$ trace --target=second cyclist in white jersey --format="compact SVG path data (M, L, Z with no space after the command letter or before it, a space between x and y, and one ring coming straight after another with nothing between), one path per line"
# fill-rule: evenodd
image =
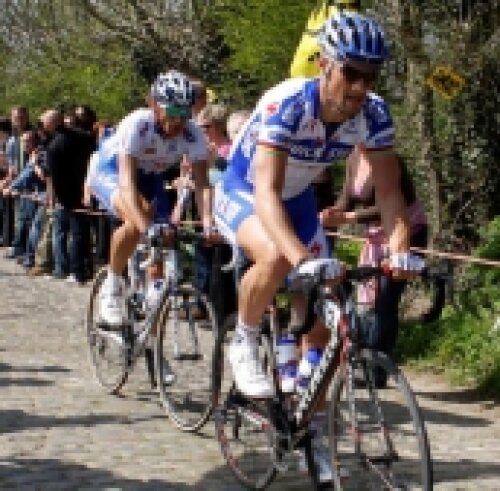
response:
M207 175L207 144L201 129L190 120L194 94L190 80L184 75L173 70L158 76L151 89L148 108L138 109L124 118L113 135L102 142L94 175L89 183L92 193L96 195L103 206L122 220L122 224L112 235L108 275L102 288L100 300L102 320L111 325L119 326L124 322L126 313L122 275L128 260L143 234L157 234L157 223L167 223L172 206L169 202L164 188L166 171L180 162L183 157L187 158L192 164L197 206L205 228L209 230L211 221L210 190Z

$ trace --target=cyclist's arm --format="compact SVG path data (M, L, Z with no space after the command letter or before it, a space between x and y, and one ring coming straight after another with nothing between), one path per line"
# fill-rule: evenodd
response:
M350 181L352 172L351 168L352 164L350 156L346 159L345 170L345 175L342 189L334 205L336 209L344 211L347 210L349 201L348 190L350 187Z
M208 165L206 160L192 162L192 168L193 178L195 186L195 200L199 215L202 221L203 227L205 230L209 230L212 223L212 208L211 197L212 195L208 178Z
M380 211L383 226L385 233L389 240L389 248L391 252L407 252L410 244L410 228L406 205L401 191L400 180L400 167L396 156L392 149L385 149L387 150L368 151L366 155L370 165L375 192L376 203Z
M262 145L257 145L255 157L255 205L256 213L267 232L278 248L294 267L304 258L310 256L306 247L296 235L282 201L282 194L288 157L288 153L284 150Z
M118 182L120 195L124 201L128 211L130 214L130 218L134 224L141 233L145 233L150 223L150 219L142 210L139 203L139 193L137 187L137 181L136 177L137 171L137 159L129 154L120 153L118 157L118 165L119 169Z

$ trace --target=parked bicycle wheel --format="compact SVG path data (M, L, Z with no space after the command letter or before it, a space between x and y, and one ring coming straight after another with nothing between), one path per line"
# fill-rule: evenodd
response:
M438 275L431 275L429 276L420 276L406 284L399 306L399 316L400 320L423 322L424 324L433 322L440 318L443 309L446 301L446 279Z
M275 433L271 419L271 401L246 399L235 387L228 358L228 351L234 331L230 323L224 328L216 341L214 348L212 375L214 411L214 418L216 435L226 462L236 477L246 488L255 490L264 489L274 478L276 474L275 457L276 453ZM258 356L266 369L271 370L272 350L267 336L261 335L259 341L259 349Z
M429 445L423 420L414 395L402 372L383 354L369 350L363 350L357 354L352 362L346 365L346 370L338 370L333 380L329 410L329 429L331 456L334 473L335 489L381 489L410 490L415 489L432 490L432 468ZM375 372L382 370L388 373L388 384L386 389L377 389L374 382Z
M183 431L197 431L205 424L211 413L211 371L212 355L217 326L215 312L208 298L191 284L182 284L166 294L161 307L158 322L157 357L157 379L162 403L174 424Z
M87 335L87 339L90 355L90 359L96 379L101 386L109 393L116 394L125 383L128 377L128 367L127 352L125 344L125 338L121 332L107 328L108 327L99 320L99 291L107 275L107 267L103 267L97 274L91 288L90 297L85 319Z

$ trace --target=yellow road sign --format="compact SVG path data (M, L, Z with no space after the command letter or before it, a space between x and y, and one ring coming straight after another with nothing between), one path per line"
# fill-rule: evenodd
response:
M443 97L449 100L457 96L463 88L465 84L465 79L450 66L446 65L438 65L434 69L426 79L426 83Z

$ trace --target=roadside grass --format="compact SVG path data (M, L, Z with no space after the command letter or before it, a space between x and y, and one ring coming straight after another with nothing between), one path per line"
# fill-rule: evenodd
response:
M396 349L398 361L417 369L444 374L451 384L465 385L477 389L482 396L500 398L500 329L493 329L494 319L485 310L478 316L466 311L455 311L450 308L446 308L441 318L433 323L425 325L409 322L401 324Z

